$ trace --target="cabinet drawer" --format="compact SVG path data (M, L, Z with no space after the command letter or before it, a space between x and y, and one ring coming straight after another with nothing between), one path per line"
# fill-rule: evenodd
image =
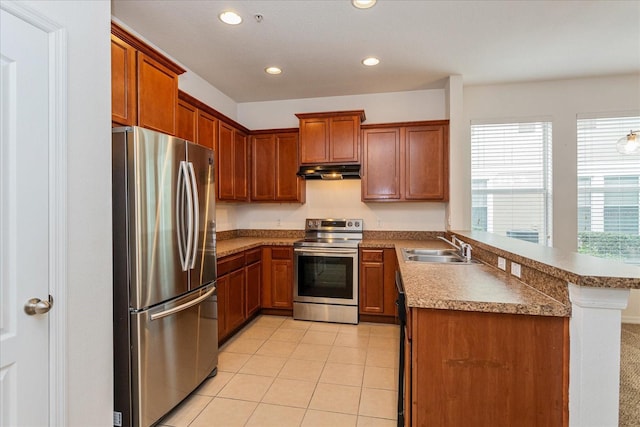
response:
M383 262L383 250L362 250L361 255L361 261L364 262Z
M286 247L281 248L273 247L272 250L272 259L292 259L293 254L292 253L292 248Z
M245 263L245 259L244 252L240 254L227 256L218 261L217 270L218 277L230 272L244 267Z
M246 263L247 265L260 261L261 259L262 250L260 248L256 248L258 249L249 250L245 252Z

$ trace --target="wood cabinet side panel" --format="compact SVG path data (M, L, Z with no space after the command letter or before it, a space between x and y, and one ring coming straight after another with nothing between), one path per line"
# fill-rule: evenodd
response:
M175 135L176 127L176 114L178 90L178 78L176 74L158 62L138 51L137 56L138 109L138 125L146 128L151 129L171 135Z
M136 107L137 103L136 70L136 49L113 35L111 35L111 77L112 89L112 122L125 126L134 126L137 122L137 111Z
M567 340L564 318L420 309L414 317L412 346L413 420L415 425L481 426L562 426L565 412L565 366L564 349Z

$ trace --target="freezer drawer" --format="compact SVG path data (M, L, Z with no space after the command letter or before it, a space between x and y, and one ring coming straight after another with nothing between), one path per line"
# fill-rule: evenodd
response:
M214 285L209 285L168 303L143 312L131 314L132 365L133 426L147 426L157 421L193 391L217 367L217 297Z

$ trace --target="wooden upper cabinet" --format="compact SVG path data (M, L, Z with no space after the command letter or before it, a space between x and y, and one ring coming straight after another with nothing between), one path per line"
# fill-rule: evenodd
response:
M364 200L399 200L401 196L400 185L401 174L400 165L400 128L367 129L363 131L362 195Z
M178 99L178 75L184 73L184 69L158 52L154 49L113 22L111 25L112 121L114 125L136 125L172 135L176 135Z
M234 200L234 154L233 145L234 131L232 127L224 122L220 122L216 150L218 162L217 166L218 190L218 200Z
M448 129L443 126L421 126L406 128L405 137L405 199L410 200L448 200L448 175L449 171L448 150Z
M197 115L197 131L196 142L213 150L216 146L217 128L218 120L211 115L201 110L198 110Z
M296 202L304 202L304 182L296 174L298 170L298 132L280 132L256 134L251 137L251 201L268 201L281 202L285 201Z
M243 132L226 123L220 121L218 127L217 152L218 165L217 166L218 190L218 199L225 201L248 201L249 196L248 187L248 142L247 135Z
M197 122L198 109L192 105L182 100L178 100L177 109L176 137L185 139L189 141L196 142Z
M370 125L363 129L362 201L447 201L449 196L449 156L448 121L435 121L433 122L422 122L375 125Z
M276 154L275 135L269 134L264 135L255 135L251 137L251 168L252 172L251 201L275 201L275 182Z
M138 71L138 122L139 126L169 134L174 136L176 129L176 114L178 91L178 76L169 69L157 61L138 51L137 67Z
M240 201L248 201L249 196L248 161L248 136L243 132L234 129L234 199Z
M111 34L111 65L112 87L112 122L117 125L132 126L137 123L136 106L136 51L134 47Z
M357 163L361 160L359 155L360 141L360 123L365 120L364 110L355 111L295 114L300 120L300 164L324 164L329 163L342 164Z

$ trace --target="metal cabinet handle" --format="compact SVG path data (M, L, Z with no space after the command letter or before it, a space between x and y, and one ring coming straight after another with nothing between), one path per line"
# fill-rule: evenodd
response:
M45 314L49 312L53 305L53 298L49 294L49 300L47 301L40 300L39 298L33 298L28 300L24 307L25 314L32 316L38 314Z

